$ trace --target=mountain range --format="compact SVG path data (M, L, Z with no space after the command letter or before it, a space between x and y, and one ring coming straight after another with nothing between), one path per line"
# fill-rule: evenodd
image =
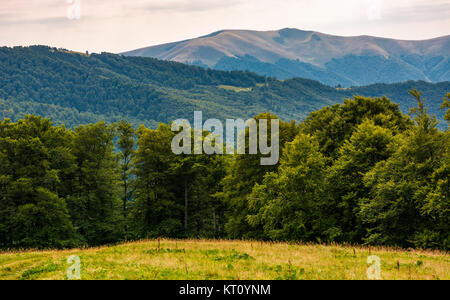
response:
M450 81L450 35L428 40L416 41L399 40L367 36L346 37L330 35L318 32L287 28L282 30L272 31L228 30L219 31L209 35L183 41L148 47L123 53L127 56L143 56L184 63L225 71L236 70L251 71L261 75L275 77L282 80L297 77L316 80L328 85L346 87L367 85L377 83L392 83L413 80L432 82Z
M0 48L0 119L7 117L15 121L27 114L35 114L50 118L56 123L62 123L69 127L100 121L113 122L124 119L137 126L141 124L154 127L160 122L166 123L181 118L193 120L194 110L203 111L204 119L211 118L224 119L249 118L261 113L268 112L274 113L284 120L303 120L311 112L326 106L342 102L343 98L351 98L355 95L374 97L386 96L399 105L403 112L408 113L410 108L416 105L415 101L408 93L408 89L415 88L422 92L431 113L436 114L441 121L441 128L446 128L446 123L443 119L443 113L440 109L445 94L450 91L450 82L430 83L423 81L411 81L393 84L379 84L362 87L348 88L340 88L330 87L313 80L297 78L283 81L247 72L237 71L218 71L180 63L142 57L128 57L109 53L93 54L78 53L67 50L44 46Z

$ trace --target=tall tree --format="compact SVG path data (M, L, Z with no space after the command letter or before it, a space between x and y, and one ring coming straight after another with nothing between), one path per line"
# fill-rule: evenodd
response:
M121 206L120 188L120 168L117 156L114 151L114 139L116 135L114 126L101 122L96 124L77 127L74 132L72 147L72 152L75 158L76 166L73 173L72 192L68 198L68 202L73 223L78 231L89 245L98 245L116 242L123 238L123 218Z
M125 239L127 239L128 225L127 219L129 202L132 201L133 193L131 186L132 160L135 150L135 131L131 124L123 120L117 124L117 129L119 137L117 144L120 150L121 168L121 177L123 188L122 203L123 201L123 209L124 227Z
M248 217L248 221L251 226L263 227L263 239L287 241L314 241L323 238L323 233L331 228L327 216L323 214L326 203L324 196L324 187L323 182L326 158L319 152L319 144L307 135L299 134L292 143L287 143L278 172L272 172L265 175L262 184L256 184L249 199L250 210L256 212Z
M361 221L358 217L359 204L360 200L366 197L369 191L364 185L363 179L365 174L369 171L379 162L388 159L395 151L393 146L394 136L391 130L374 124L373 120L367 120L358 126L349 140L345 141L339 150L339 156L333 165L327 170L326 183L330 201L335 206L331 213L334 217L338 221L336 225L340 232L339 236L335 235L335 241L343 242L344 241L357 243L361 241L365 234L365 230Z
M148 238L161 236L170 237L179 237L183 235L183 208L182 199L184 199L183 192L184 182L178 180L172 166L177 158L171 149L171 142L175 134L171 131L171 127L161 123L155 131L141 126L137 132L137 141L138 149L135 156L133 173L136 181L136 187L132 211L132 218L133 234L139 238Z
M279 165L267 166L261 166L261 160L262 154L249 155L249 127L245 132L245 139L246 143L245 147L247 155L237 154L227 167L227 174L222 183L223 189L217 195L224 203L227 207L227 219L226 230L230 238L257 238L262 235L262 228L250 227L246 218L250 214L248 204L248 197L251 193L254 185L257 183L261 183L266 173L276 171ZM299 132L298 128L295 122L286 122L280 121L279 126L279 135L280 149L287 142L292 141ZM268 113L258 115L254 118L257 122L258 131L259 133L259 120L268 120L269 144L270 142L271 120L279 117ZM258 143L260 137L258 133Z
M182 190L184 198L184 224L185 236L190 237L217 237L222 235L223 221L223 204L214 196L220 189L220 182L225 175L224 164L224 157L220 155L210 155L203 154L199 155L186 155L178 156L178 158L172 165L179 182L183 183Z

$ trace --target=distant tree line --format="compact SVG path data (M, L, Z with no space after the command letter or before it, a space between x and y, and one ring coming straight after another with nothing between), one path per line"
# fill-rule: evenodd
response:
M0 248L64 248L82 246L95 246L145 238L224 238L280 241L333 242L443 249L450 250L450 202L449 195L450 155L450 136L448 131L438 131L436 118L429 115L420 93L412 90L417 103L410 116L403 115L398 106L386 98L366 98L358 96L333 106L314 112L302 123L280 121L281 160L277 166L260 166L260 155L174 155L171 150L171 142L175 134L169 125L160 124L156 130L142 126L136 129L124 120L110 125L103 122L79 126L72 129L53 125L49 119L30 115L16 122L6 119L0 123ZM446 120L450 121L450 93L442 106L447 109ZM255 118L273 119L278 117L267 112Z

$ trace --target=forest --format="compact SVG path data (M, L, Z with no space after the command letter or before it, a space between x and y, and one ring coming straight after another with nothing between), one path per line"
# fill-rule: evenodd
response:
M276 166L260 166L260 155L174 155L171 150L171 141L176 134L169 124L160 123L155 129L142 125L138 128L125 120L109 124L102 121L92 124L69 127L52 123L50 119L30 114L16 121L6 118L0 124L0 249L47 248L64 248L105 245L148 238L223 238L251 240L365 244L450 250L450 200L449 196L450 148L450 132L437 129L437 118L428 111L426 99L416 90L410 90L410 97L416 103L408 116L387 97L373 98L357 96L312 112L301 122L280 120L281 160ZM446 122L450 121L450 92L441 103ZM257 120L280 118L271 112L256 116Z
M413 88L420 90L428 102L429 112L436 115L440 122L438 126L442 131L446 126L441 109L442 97L450 90L450 81L435 84L422 81L414 81L392 84L377 84L369 86L346 89L327 86L316 81L298 78L283 81L246 72L234 71L218 71L150 58L138 57L127 57L108 53L94 54L83 54L45 46L34 46L30 47L0 47L0 118L9 118L15 122L29 114L39 115L50 119L56 124L63 124L70 129L79 125L103 121L110 123L126 120L136 127L142 124L155 130L159 122L168 123L179 118L192 119L192 111L202 111L206 118L228 119L250 118L262 112L270 112L284 120L303 121L309 113L340 102L345 98L350 98L356 95L367 97L387 97L399 104L402 112L407 114L414 103L407 91Z

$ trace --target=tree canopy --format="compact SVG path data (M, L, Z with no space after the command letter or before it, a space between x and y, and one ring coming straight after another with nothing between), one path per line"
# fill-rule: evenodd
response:
M273 166L261 166L261 154L207 155L174 154L171 149L172 140L176 135L171 126L161 123L155 130L142 125L136 130L126 121L108 125L104 122L84 125L69 129L38 116L29 115L15 122L5 118L0 124L0 248L67 248L79 246L95 246L145 238L167 237L172 238L218 238L257 239L273 241L340 242L450 250L450 202L449 194L450 162L450 132L438 130L436 118L428 113L427 102L419 91L411 90L411 97L417 102L409 116L402 113L399 107L386 98L369 98L357 96L342 103L314 112L302 123L280 121L280 162ZM256 120L279 118L275 114L266 113L255 116ZM244 134L248 154L250 128ZM448 108L448 94L442 108ZM203 132L203 140L211 133Z

